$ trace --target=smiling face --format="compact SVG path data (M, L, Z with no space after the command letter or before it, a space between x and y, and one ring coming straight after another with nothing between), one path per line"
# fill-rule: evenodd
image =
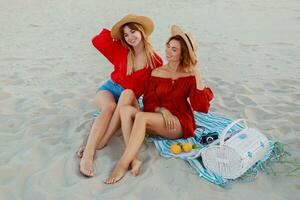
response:
M170 62L179 62L180 66L184 69L182 70L188 71L190 67L196 64L198 62L197 61L193 63L191 60L191 56L190 56L188 48L184 40L181 36L177 35L176 35L169 38L166 44L166 57L169 63Z
M142 40L142 36L140 31L132 29L130 27L126 25L125 27L124 25L123 32L123 36L127 44L133 47L137 46Z
M166 59L167 57L168 62L179 62L181 58L181 46L180 42L174 39L170 40L166 45L166 50L165 48L166 55Z

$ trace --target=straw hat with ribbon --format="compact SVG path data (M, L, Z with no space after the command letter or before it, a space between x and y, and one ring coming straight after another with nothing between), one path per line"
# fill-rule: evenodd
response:
M111 34L112 38L117 40L121 39L122 35L121 34L121 29L124 24L133 22L134 23L140 24L144 28L145 34L149 36L153 31L154 29L154 24L152 20L148 17L144 16L141 16L130 14L124 17L115 24L114 25L111 30Z
M194 63L195 60L197 60L196 51L198 47L196 40L193 37L190 33L186 33L179 27L175 25L172 25L171 30L171 36L179 35L179 36L183 38L188 48L191 59Z

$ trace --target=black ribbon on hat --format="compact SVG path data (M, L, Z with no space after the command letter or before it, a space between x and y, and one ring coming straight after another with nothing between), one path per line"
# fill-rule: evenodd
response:
M192 43L188 35L185 33L185 35L188 39L189 42L191 46L193 51L194 51L194 48Z

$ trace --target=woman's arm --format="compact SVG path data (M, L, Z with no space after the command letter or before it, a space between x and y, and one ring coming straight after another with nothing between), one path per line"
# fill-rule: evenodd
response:
M200 71L196 65L192 70L193 70L193 74L195 75L196 83L196 88L199 90L203 90L205 87L204 80L202 78Z
M212 100L214 95L211 89L205 86L205 85L200 72L198 68L196 67L194 68L193 68L192 72L195 76L195 80L197 80L191 83L191 88L189 97L192 108L197 111L207 113L209 109L210 105L210 101Z
M115 56L120 48L124 48L121 43L120 41L115 41L112 39L110 30L106 29L102 29L100 33L97 35L93 37L92 42L96 49L98 49L111 63L115 65Z

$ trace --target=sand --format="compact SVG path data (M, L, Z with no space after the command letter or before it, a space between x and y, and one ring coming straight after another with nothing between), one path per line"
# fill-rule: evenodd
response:
M79 160L74 154L89 132L96 107L94 103L95 90L102 81L107 79L112 67L105 58L95 50L89 40L104 27L111 27L115 21L129 13L147 15L155 21L156 28L152 36L152 42L159 53L164 57L164 44L168 37L170 26L175 23L194 35L199 41L200 68L207 83L213 89L215 96L211 108L212 112L235 119L242 117L248 121L249 125L258 128L270 138L283 142L292 156L288 159L297 164L283 164L276 167L276 171L286 172L299 166L300 160L300 68L300 29L299 22L300 4L298 0L265 1L255 0L235 0L217 1L213 0L157 1L152 0L142 1L118 0L114 1L92 0L79 1L39 0L1 0L0 5L0 106L0 199L128 199L132 200L139 199L225 199L266 200L297 199L300 194L299 170L289 176L285 172L274 175L259 174L254 182L234 184L231 189L223 189L200 178L184 161L164 158L159 155L152 143L144 143L139 155L144 162L140 177L132 177L129 173L118 184L106 186L103 181L109 174L123 151L124 146L120 136L114 137L107 147L96 154L94 178L86 178L80 175L78 170Z

